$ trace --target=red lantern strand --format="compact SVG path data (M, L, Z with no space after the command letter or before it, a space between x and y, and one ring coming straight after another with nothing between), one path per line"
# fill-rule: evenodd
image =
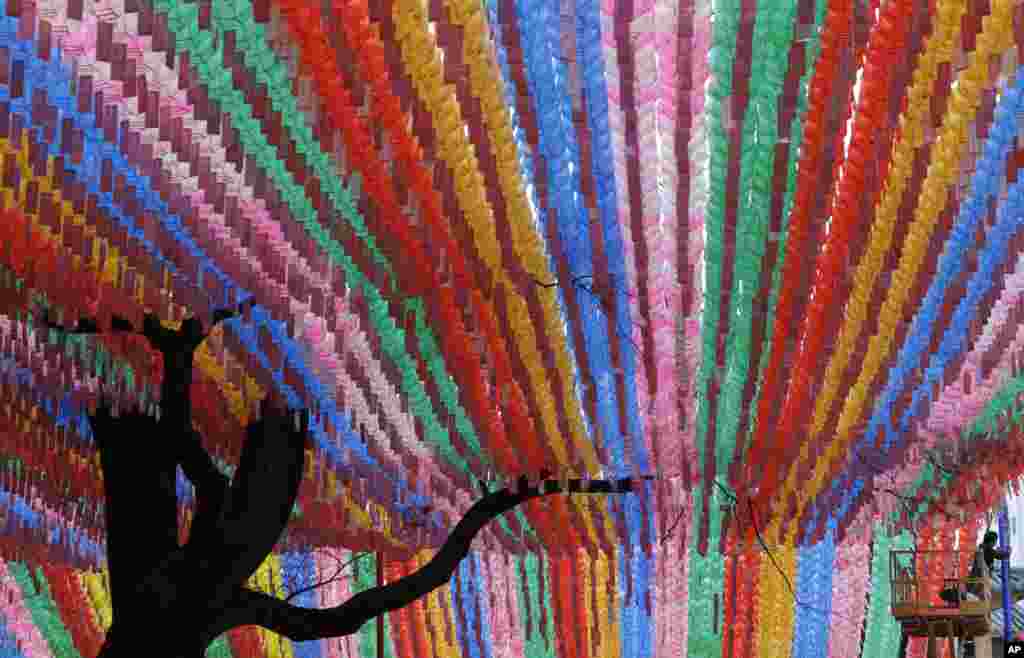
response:
M449 343L456 337L468 338L460 314L455 311L453 291L442 284L436 272L428 266L422 243L398 222L401 215L391 186L384 183L386 176L379 158L370 159L370 141L365 122L355 115L347 91L340 83L333 63L335 59L318 19L290 11L290 3L281 3L297 38L306 46L303 51L324 97L332 100L325 108L344 129L342 133L355 162L367 162L367 189L384 209L381 220L385 228L403 244L408 254L408 276L419 278L410 282L413 294L425 294L424 284L433 285L436 295L430 295L439 306L432 310L451 327ZM404 115L388 86L387 72L383 67L379 41L371 36L366 8L352 6L343 24L348 41L357 49L375 98L374 107L389 132L398 156L395 160L423 203L423 211L431 230L452 257L456 287L468 290L471 282L464 255L441 219L439 197L424 168L415 168L420 159L418 146L405 128ZM509 452L494 406L484 399L484 385L476 368L476 381L460 383L460 387L469 392L479 418L489 418L486 424L491 431L494 455ZM500 382L511 380L504 346L494 335L487 336L491 353L495 358ZM520 436L534 436L522 408L513 408L512 421L528 432ZM505 463L516 467L511 454L503 454ZM445 345L454 360L458 360L451 345ZM489 304L480 309L490 316Z
M438 41L450 55L442 61L446 79L451 83L477 157L477 162L484 179L484 189L494 213L496 236L502 246L509 269L518 268L504 200L500 191L496 162L489 135L483 122L479 99L474 95L468 80L461 72L463 66L460 55L464 41L463 28L447 20L442 5L435 3L428 7L428 18L434 23ZM395 29L390 6L386 3L381 7L370 5L371 20L380 27L384 62L403 103L408 105L408 111L429 120L413 123L413 135L420 143L426 161L438 161L433 134L433 121L423 102L413 91L412 79L403 68L401 54L392 36ZM545 324L537 320L543 316L539 298L539 289L523 271L510 278L508 284L526 299L535 325L542 362L548 381L557 381L552 340L557 339L548 335ZM525 365L514 344L501 299L495 298L498 315L502 318L501 329L509 346L513 371L519 381L528 382ZM491 289L493 282L475 248L464 251L481 286L484 297L491 298L500 293L511 294L509 288ZM436 171L436 184L440 189L445 207L457 207L454 178L448 168L438 167ZM560 387L552 386L555 402L559 409L559 429L564 437L570 436L567 418L565 397ZM453 228L462 244L470 244L470 228L462 212L452 215ZM594 190L585 183L590 170L584 164L582 188L585 196L593 202ZM537 391L532 391L528 401L532 417L539 418ZM555 458L549 447L556 438L546 435L543 444L550 464ZM571 463L576 463L575 445L571 440L568 444ZM581 157L586 161L586 135L581 135Z
M860 218L858 199L862 199L866 191L864 183L865 169L878 151L870 147L885 118L882 114L889 105L889 96L897 52L903 53L903 46L910 24L912 1L902 0L886 5L869 42L859 104L843 178L839 182L831 226L817 260L814 292L803 320L799 344L788 391L783 403L775 436L787 437L787 461L797 456L803 433L796 423L806 420L814 374L821 370L818 364L827 362L827 355L823 353L827 325L834 325L829 316L836 316L840 306L834 298L847 270L847 260L852 235ZM771 497L786 474L786 464L780 464L781 468L769 467L766 477L761 480L761 495Z
M833 147L834 159L831 175L828 179L823 207L831 208L841 183L840 172L846 162L846 151L847 127L855 106L855 91L852 76L842 79L846 93L847 102L840 103L841 115L835 129L836 137ZM856 27L853 38L852 66L858 69L862 68L868 45L869 35L876 25L873 14L856 10ZM896 121L884 123L876 139L876 156L882 163L879 175L874 177L866 187L871 190L867 199L875 199L888 166L888 146L891 142L893 127ZM869 202L860 204L858 222L852 229L854 235L858 235L861 239L850 239L851 250L848 261L854 263L859 261L866 246L865 236L874 212L874 203ZM896 89L903 90L912 70L909 57L905 59L904 66L894 72ZM809 419L811 404L805 404L802 408L804 415L795 420L794 426L803 428ZM827 319L831 324L825 331L832 333L838 330L838 318L833 314ZM845 277L840 295L848 295L852 289L850 277ZM812 450L820 450L820 442L812 445ZM800 479L811 476L801 471ZM802 467L808 464L806 460L799 463ZM823 436L832 436L826 432ZM916 45L911 52L916 52Z

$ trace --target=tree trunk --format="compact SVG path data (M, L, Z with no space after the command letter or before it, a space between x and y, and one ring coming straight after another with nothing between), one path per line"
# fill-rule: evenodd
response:
M91 420L100 453L106 501L107 551L114 619L98 657L200 658L213 640L235 626L258 625L296 641L338 637L355 633L370 620L407 605L449 582L478 532L497 517L530 499L561 493L610 494L632 492L633 480L550 480L531 485L522 477L515 488L486 493L468 510L430 562L416 572L396 581L360 593L337 607L322 610L302 608L245 587L247 581L268 556L286 529L303 475L308 415L288 412L265 401L261 419L248 426L239 466L229 485L204 449L189 417L187 375L201 330L187 320L177 334L159 327L153 318L147 318L146 336L164 355L167 383L162 392L160 421L138 412L113 417L105 400ZM197 509L188 541L179 547L175 471L180 463L196 488Z
M269 414L249 428L240 464L224 505L202 507L193 525L211 528L206 534L193 534L182 548L168 542L177 532L176 517L168 506L168 492L174 493L164 477L154 477L154 467L139 454L165 455L155 450L138 450L136 442L128 438L100 441L107 499L108 553L115 620L98 657L111 658L144 655L159 658L199 658L220 634L241 625L257 625L297 641L346 636L384 613L402 608L449 582L478 532L494 519L530 499L559 493L622 494L632 490L632 481L568 481L566 489L556 480L488 493L468 510L431 561L418 571L395 582L364 591L337 607L322 610L302 608L243 586L282 535L294 502L303 470L304 443L295 431L288 437L290 419ZM150 418L131 415L112 421L145 433ZM137 511L148 508L162 511L151 516ZM152 426L149 436L162 437Z

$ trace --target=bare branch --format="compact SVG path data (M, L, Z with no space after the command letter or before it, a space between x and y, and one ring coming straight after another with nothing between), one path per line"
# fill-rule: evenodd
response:
M235 473L224 509L217 526L216 538L208 541L199 538L191 553L204 557L203 570L206 574L212 599L221 599L251 576L274 547L289 521L303 473L309 414L303 414L301 427L296 431L292 414L270 409L265 405L261 419L249 425L238 468Z
M256 297L251 297L245 301L240 303L233 309L221 308L214 311L213 318L210 330L220 323L227 320L238 316L242 314L255 303Z
M474 504L456 525L443 545L430 561L414 573L386 585L365 590L338 606L328 609L308 609L295 606L285 601L238 586L224 603L221 614L207 629L210 639L239 625L258 625L296 641L346 636L357 632L365 623L386 612L400 609L447 583L463 558L467 557L473 537L489 522L528 500L558 493L604 494L633 492L633 478L617 480L569 480L563 489L563 483L556 480L543 481L536 486L519 486L514 489L507 488L488 494ZM655 479L648 476L641 479Z
M63 334L72 335L100 334L105 333L100 327L96 319L92 317L80 317L76 322L75 326L69 329L51 319L48 309L40 304L40 317L42 325L48 329L57 331ZM112 316L110 333L123 332L134 333L134 329L130 322L116 314Z
M285 602L289 602L294 598L306 592L311 591L320 587L336 581L340 576L343 570L347 567L359 560L370 555L370 553L361 553L344 563L335 555L330 555L340 564L333 575L314 584L294 592L284 599Z
M607 307L611 302L606 300L602 295L605 291L610 292L616 288L613 276L613 284L608 288L603 287L596 291L593 282L594 276L589 274L576 276L571 279L572 286L587 293L596 300L598 306L608 317L612 317L613 309ZM629 342L637 353L641 353L641 349L631 335L627 335L621 327L617 327L617 334L623 339ZM543 288L554 288L560 285L558 281L547 283L543 282L532 276L530 276L531 281L536 285ZM584 283L584 281L591 281L591 283Z
M667 541L673 534L677 526L682 519L686 511L685 507L682 507L679 512L675 519L670 527L662 537L660 542L663 546Z
M101 333L94 318L83 317L79 318L73 328L69 329L61 325L50 319L49 315L44 315L42 319L43 326L49 329L57 331L64 334L72 335L95 334Z

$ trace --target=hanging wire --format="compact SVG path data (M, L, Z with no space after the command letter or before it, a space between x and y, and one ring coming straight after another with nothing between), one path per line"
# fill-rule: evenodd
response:
M779 564L773 552L768 546L764 540L758 524L753 500L750 496L746 496L750 518L757 540L762 549L767 555L772 565L782 578L796 605L807 610L826 616L835 615L855 624L859 623L852 618L833 610L826 610L801 601L796 592L791 580ZM712 479L712 483L716 485L733 503L735 507L741 508L740 502L737 495L716 479ZM739 523L740 518L738 513L735 517Z

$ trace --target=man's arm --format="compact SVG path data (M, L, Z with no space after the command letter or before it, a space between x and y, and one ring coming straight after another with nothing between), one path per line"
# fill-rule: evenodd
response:
M149 342L152 347L162 353L170 349L176 349L178 345L177 337L177 333L172 330L163 327L158 317L154 314L147 314L144 318L143 330L140 332Z
M121 332L136 333L134 326L126 319L116 314L111 316L111 331L116 332Z
M51 319L48 312L44 310L41 317L42 324L45 328L55 330L62 333L69 334L92 334L101 333L94 318L81 317L77 320L75 326L69 329L57 323Z
M256 298L253 296L236 305L234 308L220 308L214 311L213 320L211 325L211 329L219 323L242 314L250 307L255 304Z

